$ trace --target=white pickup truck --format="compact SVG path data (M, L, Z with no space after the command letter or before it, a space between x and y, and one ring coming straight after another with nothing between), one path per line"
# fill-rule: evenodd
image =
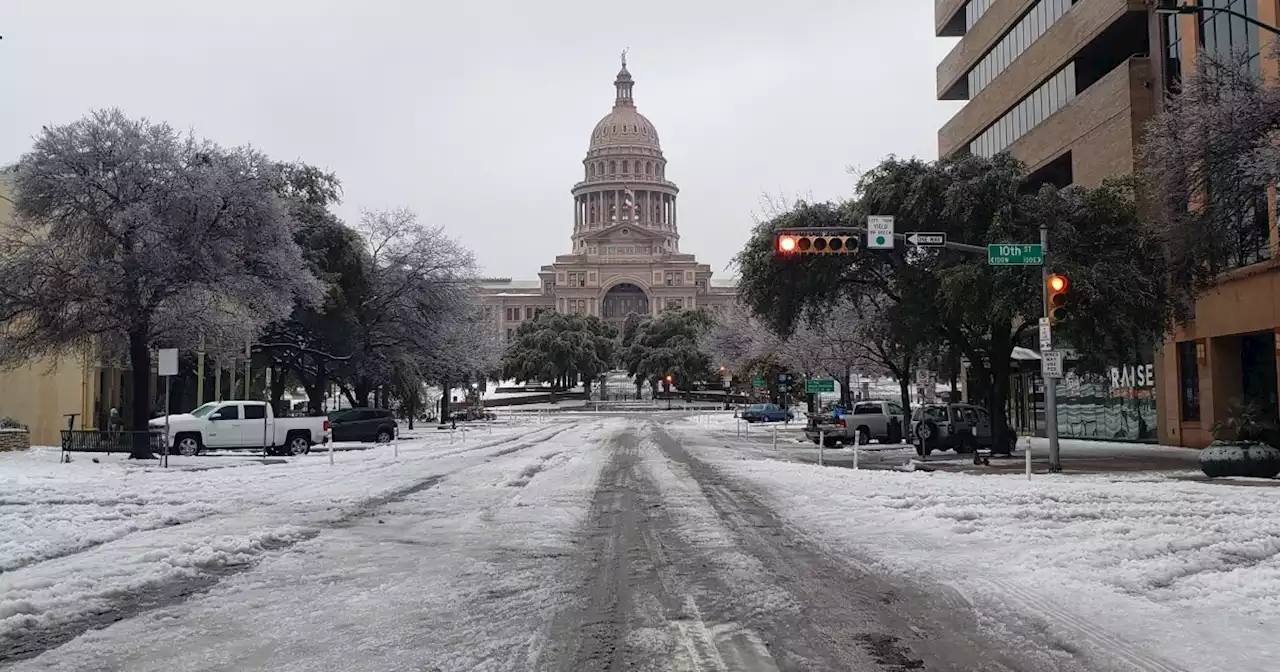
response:
M276 418L270 405L261 401L230 400L207 403L188 413L168 416L170 446L178 453L184 455L196 455L203 450L247 449L266 449L270 454L300 455L308 453L312 445L329 440L330 427L327 417L302 417ZM167 420L163 416L149 421L150 428L163 431Z

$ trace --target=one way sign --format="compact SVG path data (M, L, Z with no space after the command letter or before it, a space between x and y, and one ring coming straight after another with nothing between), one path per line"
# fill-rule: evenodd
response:
M906 235L906 241L911 245L919 247L942 247L946 245L947 239L946 233L942 232L911 232Z

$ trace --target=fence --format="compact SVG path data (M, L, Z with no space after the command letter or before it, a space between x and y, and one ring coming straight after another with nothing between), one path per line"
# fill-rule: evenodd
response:
M101 430L62 430L60 435L63 454L72 452L95 453L132 452L135 446L151 453L160 453L165 448L165 439L163 431L123 431Z

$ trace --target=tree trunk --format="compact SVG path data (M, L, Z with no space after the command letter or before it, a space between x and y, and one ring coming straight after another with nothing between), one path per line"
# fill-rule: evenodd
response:
M352 399L353 406L361 408L369 408L369 403L370 395L372 391L370 386L367 381L357 381L353 390L354 397Z
M131 411L131 430L135 432L147 432L151 413L150 403L151 357L147 331L144 327L137 330L129 334L129 344L131 375L131 383L133 387L133 407ZM133 459L151 459L155 457L145 434L133 434L129 456Z
M900 398L904 411L909 416L911 415L910 390L910 378L906 374L898 377L900 392Z
M843 378L841 381L841 398L840 402L843 409L851 409L852 399L852 392L850 387L852 380L852 372L850 366L845 366Z
M450 412L452 382L447 378L441 382L442 393L440 403L439 422L444 423L448 421Z
M272 366L273 372L272 383L270 391L271 404L275 415L280 416L287 414L281 412L282 400L283 393L286 385L286 377L288 374L288 370L282 367Z
M591 381L588 377L583 379L584 390L588 399L590 398L591 393L592 389L591 385Z

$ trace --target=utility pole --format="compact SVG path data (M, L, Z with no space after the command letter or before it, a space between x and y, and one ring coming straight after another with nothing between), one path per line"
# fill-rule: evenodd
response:
M1049 472L1059 474L1062 470L1060 459L1056 408L1056 393L1057 379L1050 376L1042 376L1044 387L1044 394L1046 433L1049 445ZM1048 230L1047 223L1042 222L1040 226L1040 234L1042 251L1044 258L1044 262L1042 266L1042 295L1043 313L1046 319L1050 317L1049 286L1049 267L1051 259L1051 254L1048 241Z

